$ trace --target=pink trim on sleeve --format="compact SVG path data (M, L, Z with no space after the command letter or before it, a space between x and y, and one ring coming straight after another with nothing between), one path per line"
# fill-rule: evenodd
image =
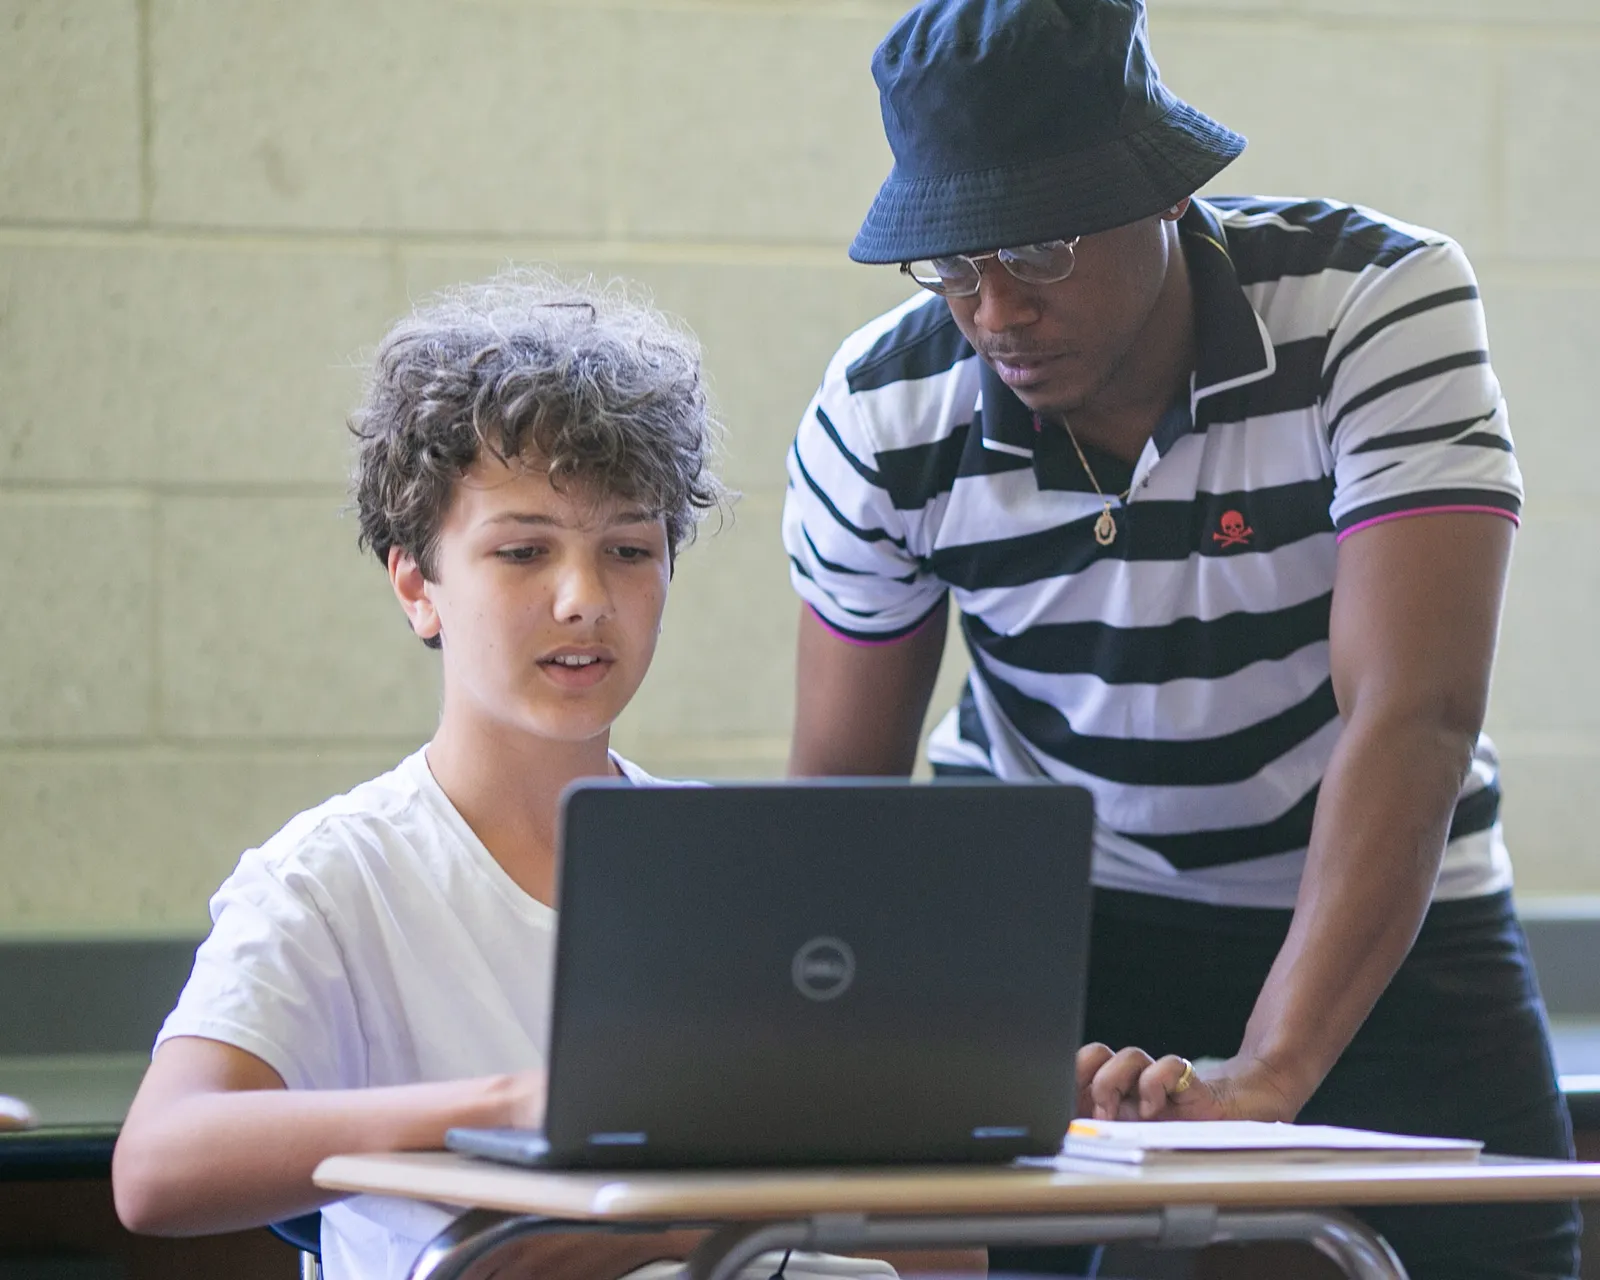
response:
M937 611L935 607L925 618L909 631L885 639L865 639L845 633L834 626L818 612L814 605L807 603L807 607L822 627L835 637L846 643L859 647L883 647L896 644L909 639L918 634L928 626Z
M1337 535L1336 542L1340 543L1356 532L1376 525L1403 518L1444 513L1485 513L1499 516L1509 520L1515 525L1520 525L1519 515L1502 508L1486 505L1457 504L1451 505L1419 508L1388 513L1362 521L1344 530Z

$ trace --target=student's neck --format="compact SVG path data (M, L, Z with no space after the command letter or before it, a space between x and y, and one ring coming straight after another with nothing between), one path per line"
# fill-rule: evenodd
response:
M442 790L498 863L524 891L539 901L554 907L556 863L555 839L558 802L563 788L577 778L609 775L612 771L606 735L576 743L537 738L504 726L451 715L448 704L439 729L426 749L429 768Z

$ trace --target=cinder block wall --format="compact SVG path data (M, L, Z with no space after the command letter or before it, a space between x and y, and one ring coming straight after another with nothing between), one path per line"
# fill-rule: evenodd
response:
M281 0L0 0L0 933L196 933L208 893L239 855L296 810L385 767L427 737L437 709L436 661L407 634L377 564L359 557L343 507L344 433L360 355L417 293L518 260L638 278L702 334L729 436L726 476L745 493L734 525L683 560L657 668L618 734L619 747L661 772L730 777L779 772L790 718L793 606L776 532L787 438L834 344L851 327L905 296L893 271L851 267L842 251L888 162L866 61L902 6L889 0ZM1457 234L1477 262L1531 493L1503 640L1492 721L1506 758L1509 825L1524 892L1599 892L1600 674L1583 656L1600 624L1600 436L1585 375L1600 344L1599 152L1600 6L1590 0L1152 0L1156 52L1173 86L1253 139L1227 188L1345 195Z

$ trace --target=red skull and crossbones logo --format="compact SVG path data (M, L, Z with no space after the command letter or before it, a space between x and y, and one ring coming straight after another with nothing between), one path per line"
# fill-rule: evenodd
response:
M1223 514L1220 521L1221 531L1212 535L1214 540L1224 548L1239 545L1246 545L1254 532L1246 523L1241 513L1231 509Z

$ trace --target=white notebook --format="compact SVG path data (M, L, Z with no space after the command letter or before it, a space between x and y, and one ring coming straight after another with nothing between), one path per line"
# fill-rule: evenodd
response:
M1152 1122L1073 1120L1064 1141L1061 1155L1077 1159L1107 1160L1125 1164L1148 1164L1234 1162L1309 1162L1404 1163L1471 1162L1478 1159L1483 1143L1471 1140L1409 1136L1331 1126L1245 1121L1186 1121Z

